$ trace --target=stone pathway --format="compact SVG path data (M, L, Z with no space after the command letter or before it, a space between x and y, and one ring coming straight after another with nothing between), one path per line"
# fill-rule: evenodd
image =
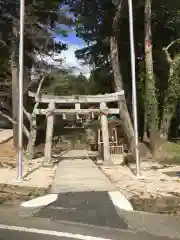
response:
M108 179L88 156L86 151L84 150L74 150L66 152L61 158L62 158L58 164L54 180L52 186L52 193L72 192L93 191L114 191L115 189L113 185Z

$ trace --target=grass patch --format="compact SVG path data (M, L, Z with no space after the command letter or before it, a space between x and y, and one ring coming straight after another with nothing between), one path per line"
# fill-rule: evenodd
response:
M179 156L180 158L180 143L177 143L170 142L166 143L167 145L167 151L171 153L173 153Z
M171 164L173 164L180 165L180 143L166 142L160 147L161 148L157 151L156 160L157 160L162 163Z

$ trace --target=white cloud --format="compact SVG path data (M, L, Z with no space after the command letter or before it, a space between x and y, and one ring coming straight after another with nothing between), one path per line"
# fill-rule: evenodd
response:
M71 70L73 74L78 75L81 73L88 78L90 76L91 66L89 65L84 65L82 61L78 60L75 55L75 51L84 47L82 45L80 46L73 44L69 44L67 50L63 51L59 54L56 54L52 57L47 56L43 56L43 60L50 64L55 65L56 67L60 66L62 68L69 69ZM63 62L59 62L60 58L62 61Z
M60 55L60 56L63 60L63 67L67 68L72 69L73 73L77 75L81 73L87 77L89 77L91 69L89 65L84 65L82 61L78 60L75 55L75 51L83 47L81 46L70 44L72 45L69 45L67 50L62 52Z

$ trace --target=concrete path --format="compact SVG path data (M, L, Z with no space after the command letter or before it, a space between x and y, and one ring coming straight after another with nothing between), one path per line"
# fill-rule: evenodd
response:
M114 187L109 180L101 171L90 158L88 158L87 152L84 150L74 150L67 152L62 156L57 168L56 172L52 186L52 193L74 192L95 191L114 191L115 189Z

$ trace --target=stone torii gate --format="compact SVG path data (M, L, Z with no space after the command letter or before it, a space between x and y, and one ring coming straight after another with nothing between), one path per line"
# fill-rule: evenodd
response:
M111 162L110 157L109 135L108 126L108 119L106 113L111 114L119 114L119 108L108 108L107 103L122 101L124 100L124 91L113 93L108 94L88 95L65 96L49 95L46 94L38 95L38 97L36 93L29 91L29 96L34 98L35 102L42 103L47 103L49 108L44 109L40 108L35 109L35 115L45 115L47 118L46 137L44 157L44 165L48 165L51 164L52 152L52 143L53 133L54 119L54 115L73 114L77 114L86 115L91 113L96 114L100 114L102 134L103 144L103 154L104 162L108 164ZM63 106L67 104L74 104L75 107L72 109L62 109L56 108L56 104L60 105L63 104ZM99 108L81 108L81 104L85 105L86 104L99 104Z

